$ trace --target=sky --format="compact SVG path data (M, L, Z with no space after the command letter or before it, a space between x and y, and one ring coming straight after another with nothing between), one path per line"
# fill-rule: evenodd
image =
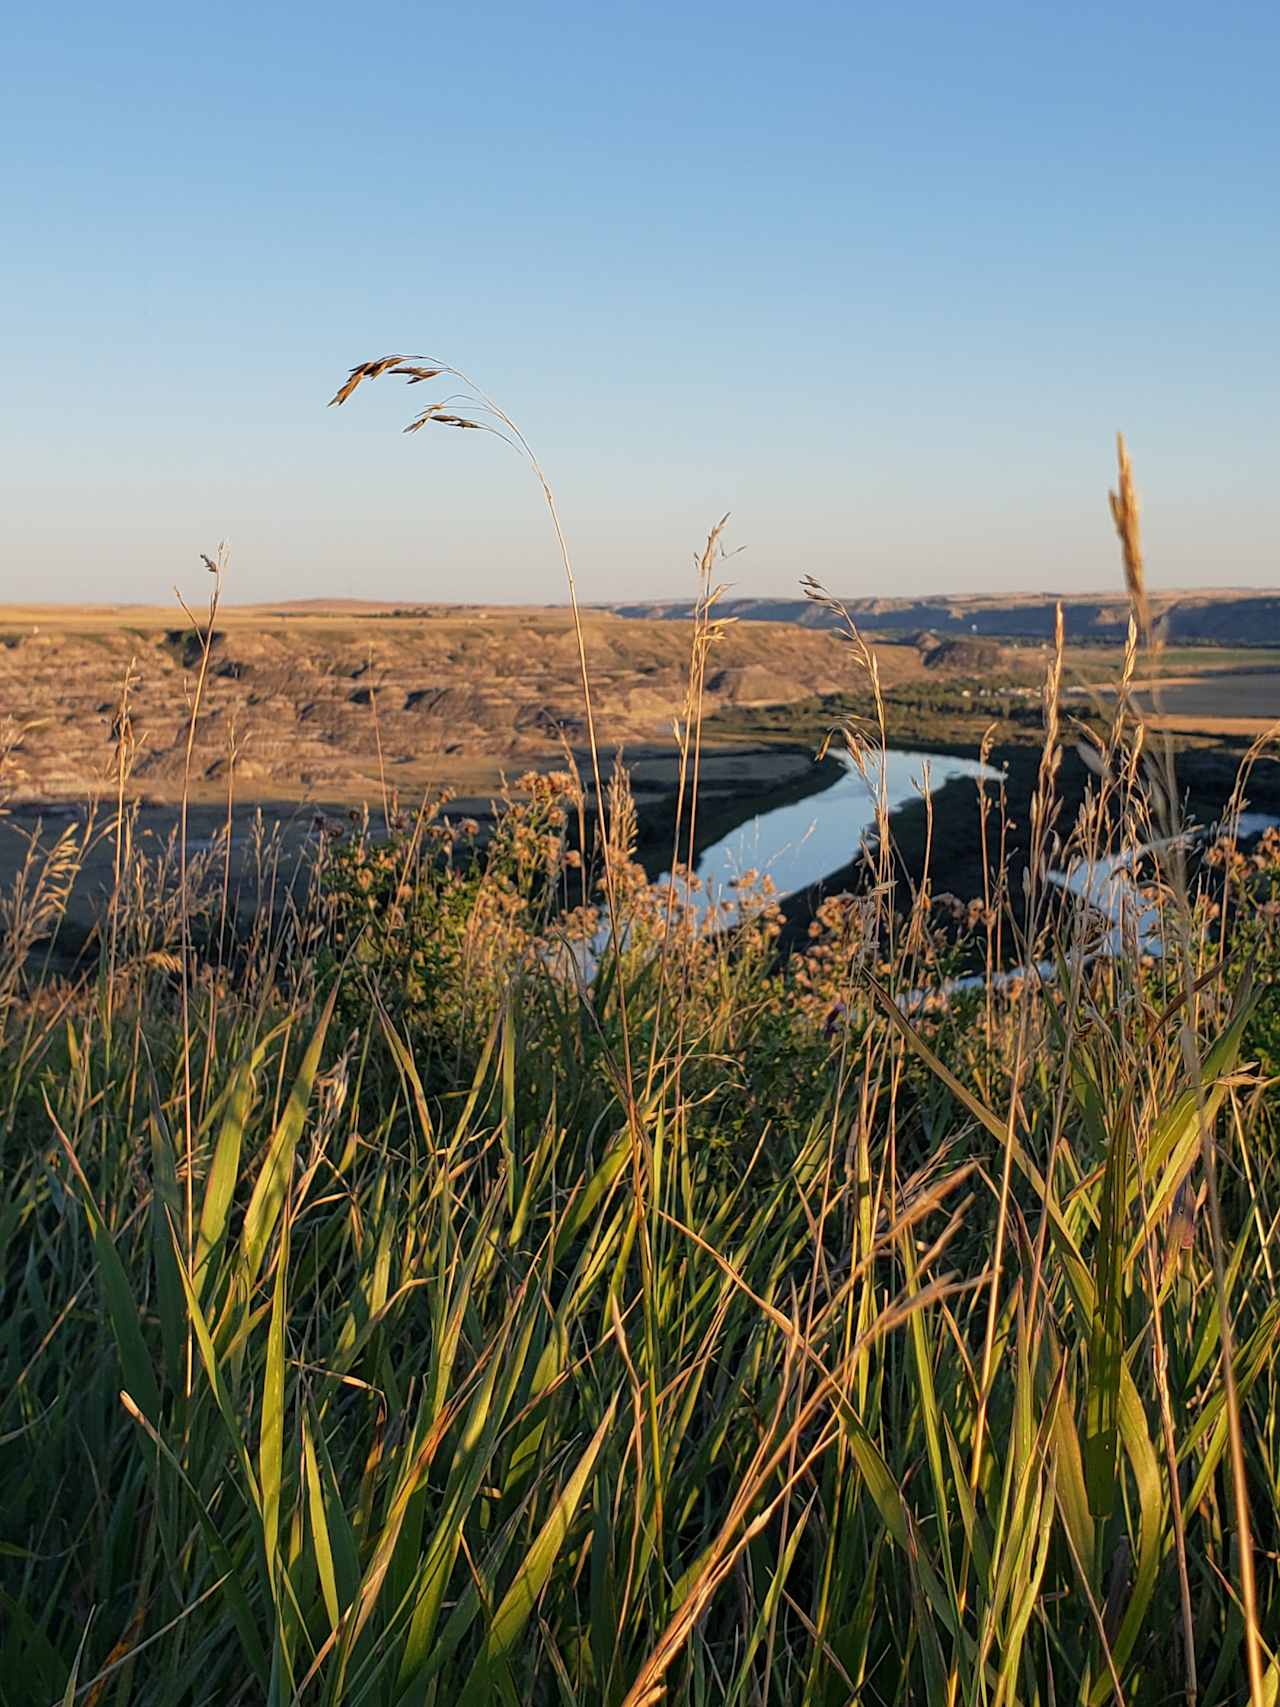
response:
M336 411L324 405L353 363L395 352L441 359L473 374L521 427L554 486L585 601L681 596L694 590L693 556L709 526L728 510L726 577L740 593L791 596L805 573L847 596L1115 588L1119 572L1106 504L1117 428L1126 433L1142 497L1153 585L1275 585L1279 534L1280 10L1274 4L912 3L388 4L44 5L12 0L0 25L0 372L0 600L159 601L206 592L198 554L229 541L228 601L346 596L415 600L562 601L565 583L538 485L513 450L480 433L398 431L432 394L385 378Z

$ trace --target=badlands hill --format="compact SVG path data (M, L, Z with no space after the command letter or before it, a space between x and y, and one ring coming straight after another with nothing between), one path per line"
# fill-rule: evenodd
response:
M925 629L938 636L976 635L1013 641L1044 640L1053 634L1056 604L1063 603L1065 638L1074 643L1123 641L1128 621L1128 601L1121 595L1062 595L1050 592L1024 595L982 595L908 599L880 598L846 600L846 607L859 627L869 632L906 635ZM1227 589L1156 594L1151 601L1169 644L1280 645L1280 591ZM830 627L837 620L825 606L803 598L729 598L720 601L718 612L746 621L782 623L820 629ZM609 608L631 619L687 619L692 608L687 600L620 603Z
M463 786L553 756L563 739L580 748L585 738L576 640L567 611L550 609L416 607L408 611L347 601L343 605L230 609L217 617L193 775L195 797L221 794L233 750L238 796L358 801L378 795L381 774L402 790L447 779ZM130 713L137 746L133 780L138 791L157 802L174 799L181 790L189 710L201 653L199 636L170 611L132 607L91 609L0 608L0 791L12 800L78 798L101 783L113 765L113 732L126 676L131 673ZM692 631L686 622L624 620L594 611L585 626L600 739L611 746L670 742L672 721L683 706ZM837 635L790 625L738 624L716 646L707 680L706 710L780 705L848 687L852 665ZM914 645L883 646L881 673L887 687L920 674L925 664Z

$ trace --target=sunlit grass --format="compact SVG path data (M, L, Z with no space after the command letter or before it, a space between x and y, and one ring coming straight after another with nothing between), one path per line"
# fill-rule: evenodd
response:
M1192 849L1123 691L1091 735L1067 723L1050 659L1027 883L1007 885L1000 790L974 795L986 849L983 895L961 907L934 871L896 912L888 822L855 894L826 902L805 953L778 962L778 909L764 887L742 893L737 927L716 933L676 890L652 888L634 860L635 815L619 772L605 816L575 773L522 780L484 844L437 801L377 828L326 829L300 882L263 837L254 917L235 918L220 852L148 861L130 834L128 718L120 719L113 804L24 867L7 901L0 973L0 1256L0 1700L175 1707L188 1703L939 1703L1239 1702L1275 1698L1280 1627L1276 1244L1278 1137L1269 1087L1280 1053L1280 847ZM1126 850L1166 953L1142 955L1134 907L1104 918L1049 881L1050 872ZM113 843L116 883L88 958L70 974L48 952L88 843ZM712 536L693 636L673 866L694 847L702 670L715 642ZM843 736L864 763L884 736L873 654L849 633L868 717ZM1064 744L1085 741L1093 787L1077 820L1063 821L1055 786ZM958 964L986 969L981 988L947 993Z

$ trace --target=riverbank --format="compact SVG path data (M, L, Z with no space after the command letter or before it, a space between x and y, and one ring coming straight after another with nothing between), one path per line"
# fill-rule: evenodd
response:
M226 887L230 923L256 916L262 905L282 906L288 894L305 884L323 827L345 830L368 815L375 832L385 819L381 799L356 806L346 799L232 798L228 801L193 800L185 812L188 863L219 891ZM104 912L113 886L116 862L115 799L103 793L87 800L17 800L0 813L0 890L8 894L20 880L34 847L48 854L64 836L80 845L65 907L60 913L56 945L42 938L58 965L68 970L80 961ZM762 745L738 742L711 743L701 755L694 833L695 856L758 814L820 794L843 774L837 758L816 759L814 748L803 741L774 740ZM670 865L680 769L678 750L654 743L618 755L629 774L637 813L637 857L652 877ZM183 815L181 801L131 800L133 844L159 865L167 861L176 882ZM453 793L444 810L455 821L474 820L482 842L489 833L505 789L515 786L523 766L506 777L495 766L491 787ZM412 818L422 802L406 794L391 803L385 818ZM590 776L589 753L573 755L582 775ZM556 769L566 761L547 757L536 769ZM607 784L614 761L607 758L602 769Z
M972 761L978 757L989 730L988 762L1004 776L1001 786L986 785L992 810L985 861L978 789L972 780L946 782L926 802L914 799L893 814L895 904L903 906L927 878L935 893L949 893L966 902L983 896L985 873L996 871L1003 850L1007 884L1017 894L1028 859L1030 804L1037 785L1042 751L1039 704L1014 705L1014 714L986 720L956 705L954 692L934 705L888 697L886 735L890 746ZM1183 810L1192 821L1208 824L1219 818L1235 787L1249 740L1200 730L1176 737L1174 760ZM840 722L868 708L823 696L797 708L779 708L731 719L735 733L765 742L783 735L807 737L815 746ZM825 896L857 889L867 879L862 855L854 853L821 880L784 899L784 947L801 943ZM1070 826L1083 803L1091 775L1072 739L1063 744L1057 779L1058 823ZM1252 809L1280 816L1280 765L1269 753L1253 768L1246 794Z

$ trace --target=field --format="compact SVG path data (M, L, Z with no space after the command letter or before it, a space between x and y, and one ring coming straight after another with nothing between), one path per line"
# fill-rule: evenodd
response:
M1220 721L1243 725L1261 717L1274 721L1280 709L1280 673L1272 670L1230 672L1208 671L1193 680L1169 682L1161 691L1157 716L1213 729Z

